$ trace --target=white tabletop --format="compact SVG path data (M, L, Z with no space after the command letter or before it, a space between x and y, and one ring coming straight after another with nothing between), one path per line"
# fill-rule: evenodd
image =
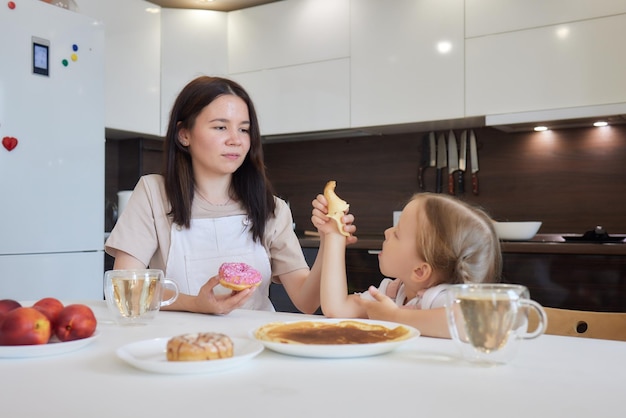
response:
M448 416L485 417L623 417L626 388L626 343L621 342L548 336L524 342L514 361L506 366L482 367L459 361L453 341L421 337L388 354L371 357L344 359L324 359L292 357L267 350L235 368L215 373L184 375L155 374L136 369L119 359L114 352L117 348L132 342L189 332L206 331L223 332L233 337L245 338L250 330L270 321L315 318L303 315L240 310L225 316L217 316L161 311L152 325L124 327L113 324L103 302L92 302L92 306L99 321L97 339L85 347L73 352L46 357L22 359L0 359L0 416L5 417L158 417L179 418L195 416L206 417L389 417L396 416L431 417Z

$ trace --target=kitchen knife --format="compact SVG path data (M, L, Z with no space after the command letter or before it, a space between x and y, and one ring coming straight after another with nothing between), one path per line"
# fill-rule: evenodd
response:
M459 168L459 164L457 143L456 138L454 132L450 129L448 136L448 193L454 195L455 193L455 184L454 174Z
M464 177L466 169L467 147L467 132L465 129L461 134L459 148L459 165L458 186L458 190L459 194L464 194Z
M437 172L436 185L436 192L441 194L443 185L443 172L447 164L447 159L446 142L444 134L440 133L438 137L437 148L437 161L436 168Z
M472 186L472 190L473 194L478 195L479 191L478 182L478 178L477 174L479 170L476 139L473 129L470 133L470 158L471 168Z
M420 190L425 190L424 179L424 172L426 168L431 167L435 167L436 163L436 151L435 136L434 132L430 132L429 134L425 134L422 139L421 158L420 165L418 169L418 182Z

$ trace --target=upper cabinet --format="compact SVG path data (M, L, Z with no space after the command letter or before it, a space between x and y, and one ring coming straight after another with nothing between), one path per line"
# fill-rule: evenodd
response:
M126 131L140 132L153 135L160 135L160 123L161 41L161 25L160 8L152 3L140 0L80 0L80 12L101 21L105 28L105 127Z
M228 13L203 10L179 9L162 9L161 16L161 103L160 116L162 137L166 134L171 109L181 89L191 80L201 75L218 76L228 76L227 14Z
M277 68L348 57L350 53L349 44L350 23L349 18L350 0L287 0L228 13L228 36L229 72L233 74Z
M622 0L542 0L538 1L518 0L465 0L465 34L467 38L553 25L614 15L626 12L626 2Z
M353 127L407 123L464 117L464 29L463 0L397 0L392 3L379 0L358 0L351 2L351 123Z
M274 135L303 132L342 129L349 127L350 91L349 0L290 0L228 13L228 40L229 76L244 86L254 101L263 135Z
M240 83L252 97L257 112L262 135L272 135L329 130L344 129L349 126L350 99L349 59L345 58L255 72L234 74L230 77Z
M626 37L626 14L567 22L534 28L482 36L466 39L466 116L500 114L603 105L626 102L626 78L623 73L626 66L626 51L623 47L623 41Z

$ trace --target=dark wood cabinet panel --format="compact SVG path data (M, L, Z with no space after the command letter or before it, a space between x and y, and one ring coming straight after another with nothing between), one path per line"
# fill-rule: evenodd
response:
M513 283L523 284L528 287L532 298L544 306L562 308L585 310L615 312L626 312L626 256L600 255L542 254L504 254L503 281Z
M132 190L142 175L161 172L163 150L163 141L155 139L143 138L130 138L117 140L107 139L105 149L106 160L105 169L105 197L106 201L105 220L105 232L112 230L117 202L117 192L121 190Z

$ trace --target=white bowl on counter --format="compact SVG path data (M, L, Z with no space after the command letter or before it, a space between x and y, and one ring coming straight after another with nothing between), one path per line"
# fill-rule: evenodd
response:
M531 240L537 233L542 224L542 221L504 222L494 221L494 226L497 234L500 240L515 241Z

